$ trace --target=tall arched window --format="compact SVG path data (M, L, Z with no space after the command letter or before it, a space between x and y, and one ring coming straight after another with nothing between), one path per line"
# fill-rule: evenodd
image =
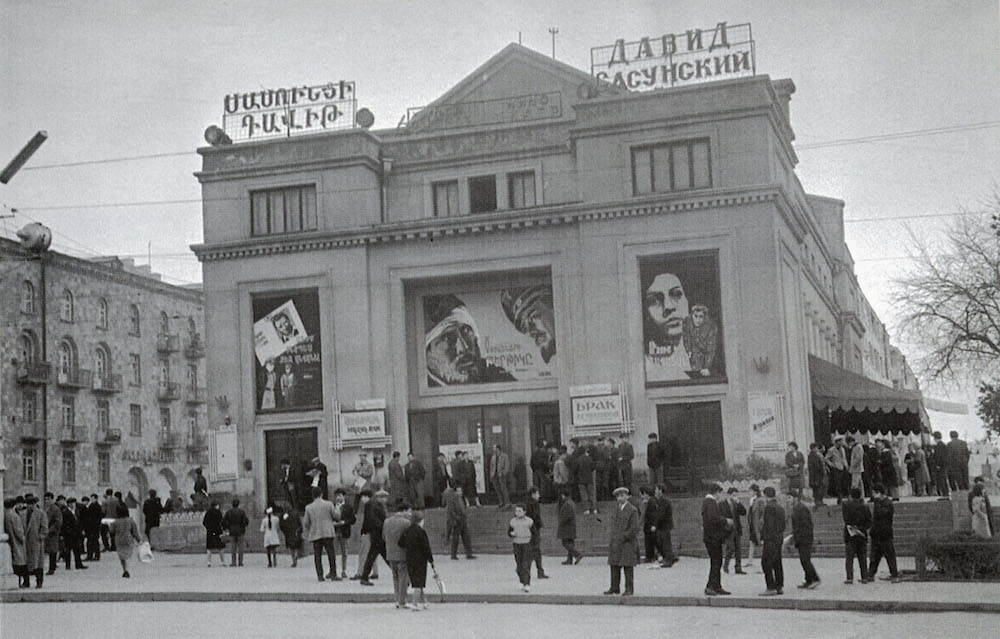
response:
M67 322L74 322L74 302L72 293L68 289L63 291L62 300L60 310L60 319Z
M140 335L140 316L138 307L134 304L132 304L129 309L130 331L131 334L136 336Z
M25 313L34 314L35 312L35 290L33 284L28 281L23 281L21 289L21 311Z
M197 327L194 318L190 317L188 319L188 329L190 334L193 335L197 333Z
M69 376L74 375L77 369L77 354L76 347L71 339L67 338L61 341L59 345L59 371L62 375Z
M161 311L160 316L160 333L164 335L169 334L169 319L167 314L163 311Z
M105 330L108 326L108 305L105 299L102 298L98 300L98 309L97 326Z
M26 332L21 335L19 342L19 347L21 359L23 363L28 364L34 363L37 358L37 343L33 335L29 332Z
M95 351L95 358L94 360L95 370L94 374L102 380L106 380L111 372L111 355L108 346L102 343L98 345Z

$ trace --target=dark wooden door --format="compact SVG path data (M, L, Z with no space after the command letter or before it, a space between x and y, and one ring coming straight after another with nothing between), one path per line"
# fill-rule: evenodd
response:
M308 494L311 480L304 474L310 467L311 460L318 455L318 436L316 428L297 428L265 431L265 447L268 503L288 502L287 496L281 482L283 475L280 463L282 459L289 459L291 475L295 482L295 491L298 501L297 505L300 512L311 499Z
M658 429L660 441L666 446L668 455L667 463L668 467L687 467L690 459L694 466L703 467L716 465L724 460L724 449L721 407L720 402L699 402L695 403L661 404L657 406Z

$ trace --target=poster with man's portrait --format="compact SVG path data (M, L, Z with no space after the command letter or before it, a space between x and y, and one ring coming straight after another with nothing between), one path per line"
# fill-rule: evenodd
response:
M257 413L279 412L318 409L322 408L322 374L319 301L316 288L277 294L271 293L254 296L252 302L254 329L256 408Z
M496 289L425 295L421 300L424 337L426 383L429 388L464 385L501 383L555 378L556 336L551 282L538 284L500 287Z
M726 381L718 255L717 250L641 257L639 261L640 285L643 319L642 327L643 349L647 386L662 386L682 384L720 383Z

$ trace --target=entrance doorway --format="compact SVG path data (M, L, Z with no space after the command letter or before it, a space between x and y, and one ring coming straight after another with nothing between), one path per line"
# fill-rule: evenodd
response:
M721 402L696 402L692 403L668 404L657 405L657 415L659 438L667 450L666 470L669 475L682 475L690 479L697 477L705 469L716 466L725 459L721 411ZM694 490L700 490L700 486L694 486Z
M289 477L292 481L291 494L294 498L296 508L301 511L312 500L308 492L311 486L311 479L304 474L310 467L310 461L318 455L318 433L316 428L297 428L265 431L265 449L267 488L267 502L278 504L286 504L291 500L284 484L284 473L281 467L281 460L286 459L290 462Z

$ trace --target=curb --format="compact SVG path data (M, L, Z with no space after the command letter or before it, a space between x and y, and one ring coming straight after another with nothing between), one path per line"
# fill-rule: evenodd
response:
M636 596L628 598L599 595L573 595L485 594L460 593L445 595L443 603L440 596L430 596L431 603L584 605L741 608L807 611L813 610L882 613L970 612L1000 614L1000 603L973 602L890 601L773 598L669 596ZM370 593L217 592L71 592L26 590L0 592L0 604L67 602L71 603L144 602L187 602L198 603L221 602L282 602L347 604L370 603L392 603L395 599L389 593Z

